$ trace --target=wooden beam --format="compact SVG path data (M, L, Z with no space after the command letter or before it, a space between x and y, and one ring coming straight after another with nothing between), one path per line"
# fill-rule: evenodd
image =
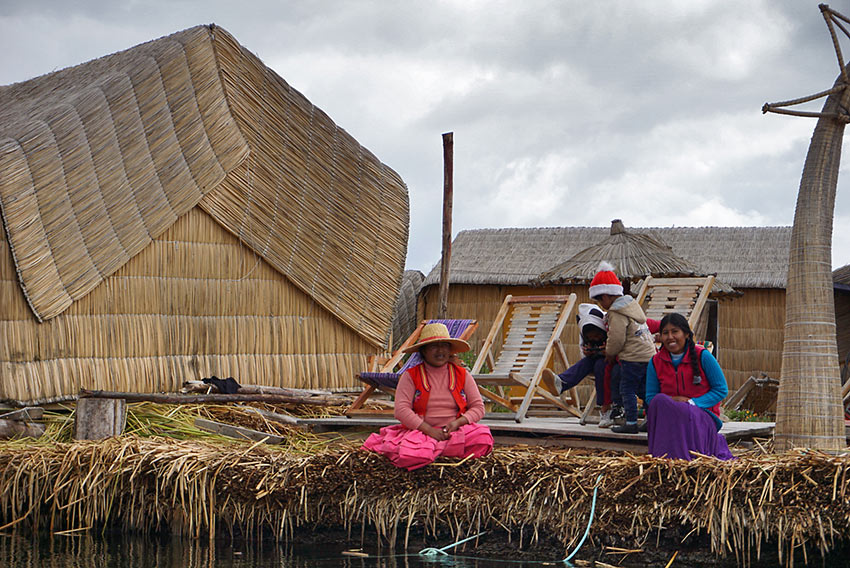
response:
M27 421L38 420L43 417L43 409L39 407L28 407L19 409L0 415L0 419L11 420L16 420Z
M349 404L351 399L347 397L320 395L251 394L211 394L189 395L162 393L131 393L81 389L80 394L80 400L87 398L121 399L130 402L140 402L147 401L168 404L200 404L204 403L255 402L309 404L323 406L337 406Z
M240 440L260 442L271 444L279 444L284 441L282 437L275 435L237 426L230 425L201 418L196 418L194 423L197 428L224 436Z
M42 436L45 430L45 426L38 423L26 422L19 420L12 420L0 419L0 439L22 438L23 437L38 438Z
M439 310L440 318L444 319L448 317L448 295L450 271L452 223L453 191L453 133L449 132L442 135L443 145L444 169L443 208L442 231L442 244L441 271L439 291Z

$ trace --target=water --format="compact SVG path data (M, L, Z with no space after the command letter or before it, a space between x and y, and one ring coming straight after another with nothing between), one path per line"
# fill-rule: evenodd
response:
M213 568L265 568L269 567L310 568L342 567L347 568L431 568L452 567L476 568L540 566L540 563L513 562L508 559L477 559L456 556L432 558L422 557L416 553L380 556L378 551L372 551L369 558L347 556L341 553L351 548L333 544L298 548L272 543L213 544L177 538L160 539L151 537L117 535L109 536L34 535L0 534L0 565L4 568L119 568Z

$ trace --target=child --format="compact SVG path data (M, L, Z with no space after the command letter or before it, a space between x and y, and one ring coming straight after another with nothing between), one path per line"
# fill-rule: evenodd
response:
M644 398L647 365L655 354L654 341L646 322L646 315L632 296L623 296L623 287L610 264L603 262L590 284L589 295L607 312L608 337L605 350L606 357L611 364L618 359L620 366L620 390L626 417L625 424L611 427L613 432L622 433L638 433L637 414L637 396Z
M692 332L686 319L680 314L674 313L666 316L661 320L661 332L662 348L653 358L647 372L646 394L649 453L654 456L688 460L692 459L691 451L725 460L734 459L724 437L718 432L722 425L719 415L719 403L728 393L727 383L718 363L708 350L694 344Z
M579 305L577 318L580 334L580 347L584 357L558 376L550 368L543 371L543 380L552 388L561 395L578 384L588 375L592 373L595 377L597 405L601 407L601 416L599 427L604 428L611 427L622 412L619 390L618 374L615 369L605 358L605 346L607 338L607 331L604 321L605 313L595 305L583 303ZM614 405L612 409L612 394Z
M438 456L453 457L481 457L491 453L493 446L493 439L488 427L477 423L484 415L484 405L478 388L471 374L453 360L454 354L470 350L469 343L452 337L443 323L431 323L423 327L418 342L403 351L410 353L419 350L424 362L407 370L399 379L395 400L395 416L402 424L385 427L370 436L363 444L363 448L383 454L396 466L413 470L433 462Z

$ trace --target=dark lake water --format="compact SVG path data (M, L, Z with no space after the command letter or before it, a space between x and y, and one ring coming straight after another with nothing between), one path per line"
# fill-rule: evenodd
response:
M269 542L244 542L237 545L218 543L213 545L188 539L117 535L109 536L66 536L6 534L0 532L0 568L213 568L267 568L319 568L332 567L355 568L435 568L450 567L473 568L567 566L558 558L515 561L508 552L501 557L473 558L459 553L455 556L423 557L415 553L390 555L385 551L367 550L371 555L365 558L343 555L343 551L352 549L335 542L314 544L309 547L295 547ZM670 551L654 555L637 554L619 562L616 556L604 557L606 564L630 567L666 566ZM824 559L810 552L807 564L799 554L794 565L841 567L850 566L850 550L843 546ZM711 554L677 558L672 566L737 566L733 557L719 563ZM779 565L775 557L750 563L753 568Z
M130 536L68 536L0 534L0 568L107 568L163 568L168 567L203 568L222 567L227 568L270 567L315 568L333 567L356 568L409 568L466 567L473 568L541 566L541 563L513 562L508 559L477 559L455 556L434 558L422 557L415 553L392 555L372 550L369 558L343 555L342 551L352 549L337 544L315 545L308 547L289 547L271 542L209 545L187 539L174 538L166 539Z

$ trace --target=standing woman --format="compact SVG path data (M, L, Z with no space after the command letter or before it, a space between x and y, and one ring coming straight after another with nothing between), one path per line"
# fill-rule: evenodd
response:
M471 374L454 360L455 353L468 351L470 347L466 341L452 337L443 323L432 323L423 327L419 341L405 350L408 354L418 350L424 362L409 369L400 377L396 392L394 413L400 424L382 428L379 433L372 434L363 444L363 448L383 454L396 466L413 470L433 462L438 456L451 457L481 457L490 453L493 447L493 440L489 427L476 423L484 416L485 408L478 388Z
M692 459L691 451L725 460L733 459L725 438L718 432L722 426L719 409L720 403L728 393L728 387L722 371L716 359L704 348L694 343L693 334L685 317L676 312L663 317L660 326L662 347L652 360L647 370L646 394L649 453L654 456L688 460Z

